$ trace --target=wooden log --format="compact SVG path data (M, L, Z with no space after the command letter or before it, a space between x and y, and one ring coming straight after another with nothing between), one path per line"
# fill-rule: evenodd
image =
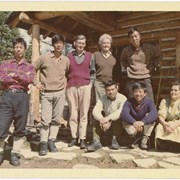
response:
M32 29L32 62L35 62L39 56L40 52L40 46L39 42L40 34L40 26L37 24L33 24ZM31 94L32 104L32 111L34 118L34 120L39 121L40 121L39 108L39 90L35 87L33 85ZM36 75L39 76L39 75L40 74Z
M176 76L179 81L180 81L180 39L179 35L180 37L180 33L177 34L176 45L176 65L177 69Z
M133 20L124 19L124 21L122 22L120 22L119 26L121 27L125 27L136 26L140 24L142 24L146 22L150 22L169 19L178 18L180 17L180 13L178 12L162 12L164 13L156 14L150 14L152 15L145 18L131 19Z
M64 31L58 27L53 27L45 23L34 18L30 18L26 13L22 12L21 12L19 16L19 19L24 22L30 24L40 24L38 25L42 28L40 29L45 29L45 30L53 32L58 34L62 34L72 40L73 40L75 35L72 34L65 31Z

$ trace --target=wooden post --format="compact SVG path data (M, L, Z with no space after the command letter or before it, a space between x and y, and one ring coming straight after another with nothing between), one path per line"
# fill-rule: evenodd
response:
M33 24L32 27L32 63L36 61L40 54L40 39L39 41L40 33L40 26L37 24ZM32 116L33 121L35 120L39 122L40 121L39 108L39 91L36 87L32 86L31 93L31 94ZM37 76L39 77L39 72Z
M176 37L176 64L177 70L176 77L180 82L180 36L179 38L180 34L179 32Z

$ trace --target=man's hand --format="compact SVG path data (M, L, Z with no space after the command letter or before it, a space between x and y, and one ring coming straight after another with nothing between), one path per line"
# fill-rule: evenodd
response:
M44 89L43 83L42 85L41 82L37 84L36 85L35 87L41 91L44 91L45 87Z
M100 121L100 125L101 123L102 125L110 121L111 120L107 117L103 117Z
M102 125L102 129L106 132L110 127L111 126L111 122L106 122L106 123Z
M135 121L133 124L133 125L137 131L138 131L142 132L143 130L144 123L141 121Z

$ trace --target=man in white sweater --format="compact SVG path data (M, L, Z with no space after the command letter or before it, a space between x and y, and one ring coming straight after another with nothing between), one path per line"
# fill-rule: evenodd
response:
M91 145L87 146L87 152L92 152L102 147L102 145L100 141L100 137L107 133L111 135L112 137L112 149L119 149L119 145L117 141L116 137L120 128L120 116L124 102L128 99L123 95L119 93L118 92L118 88L117 84L113 81L108 81L105 85L105 87L106 95L102 96L97 102L93 110L93 116L96 120L94 124L93 133L93 142Z

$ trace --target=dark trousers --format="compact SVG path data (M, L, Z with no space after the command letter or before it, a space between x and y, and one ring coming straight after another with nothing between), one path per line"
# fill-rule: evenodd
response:
M9 91L4 91L1 98L0 105L0 140L3 140L7 138L8 136L9 129L13 121L15 127L14 132L13 131L14 136L22 137L24 136L26 132L25 129L27 122L28 113L29 109L29 95L25 92L18 92L14 93Z
M147 96L154 101L153 90L152 91L151 79L149 78L145 79L128 79L126 85L126 95L128 99L132 98L133 96L133 92L132 88L135 82L142 82L146 85L147 91Z
M110 127L106 132L101 129L99 121L94 120L96 121L94 121L93 134L93 138L99 139L99 140L106 136L107 137L111 139L112 139L112 135L113 136L119 137L121 133L121 127L122 129L121 125L120 120L119 118L118 120L114 121L113 120Z

